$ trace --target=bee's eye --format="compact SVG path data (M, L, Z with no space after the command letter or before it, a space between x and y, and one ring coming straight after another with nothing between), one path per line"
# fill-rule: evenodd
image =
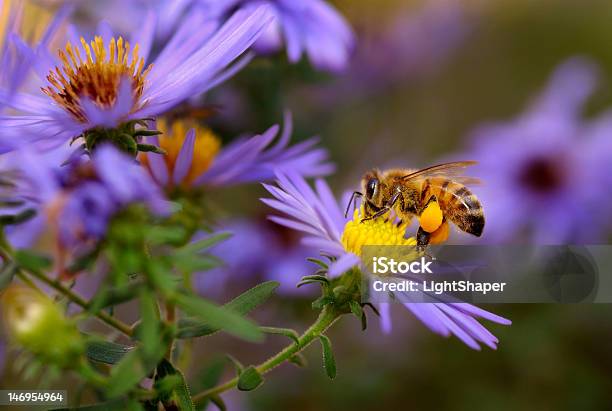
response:
M377 189L379 183L378 179L374 178L370 178L367 184L366 190L366 194L367 198L371 198L375 196L374 195Z

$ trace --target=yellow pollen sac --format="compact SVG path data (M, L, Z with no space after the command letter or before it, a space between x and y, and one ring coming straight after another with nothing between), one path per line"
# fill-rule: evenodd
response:
M188 173L181 183L188 186L199 176L207 170L221 148L221 140L214 134L212 130L197 123L196 121L188 119L182 120L175 120L170 123L163 119L157 121L157 129L163 133L159 138L159 146L167 153L164 157L167 167L169 176L171 175L188 131L194 128L195 132L195 141L193 153L193 158ZM141 159L144 164L148 164L146 159L146 155L141 155Z
M396 246L405 245L412 246L416 245L416 241L413 237L409 238L404 238L408 223L403 223L398 225L387 219L388 215L374 219L361 222L362 218L363 209L354 211L353 219L346 223L341 239L342 244L346 251L360 256L362 251L362 246L369 245L381 245Z
M97 107L106 108L112 107L117 98L119 87L122 80L127 80L131 82L133 102L132 112L141 106L140 98L143 92L146 77L152 66L151 64L144 70L145 61L138 54L139 47L137 44L130 53L130 44L119 37L117 41L113 37L108 44L108 52L101 37L97 36L89 44L81 37L81 43L85 56L81 56L81 48L68 42L63 50L57 52L63 64L61 68L57 67L48 74L47 79L50 85L41 90L67 111L80 122L86 122L87 120L82 104L82 99L90 99Z
M421 213L420 220L420 225L425 232L431 233L435 231L439 228L442 223L443 219L443 214L441 209L437 201L432 201L426 206L425 210Z

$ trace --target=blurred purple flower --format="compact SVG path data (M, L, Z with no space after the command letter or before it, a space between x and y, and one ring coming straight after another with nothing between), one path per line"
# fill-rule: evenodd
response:
M592 92L596 81L596 68L584 59L570 59L557 69L545 89L525 112L512 121L482 126L473 135L473 148L469 157L480 162L473 172L486 183L483 187L474 189L482 201L488 219L482 240L488 243L530 238L538 244L581 243L601 240L612 219L605 205L612 200L611 180L612 170L612 113L607 113L594 120L581 119L583 104Z
M164 187L171 187L179 185L206 186L225 186L249 182L261 182L273 179L275 170L291 170L306 177L321 176L333 172L334 168L332 164L327 162L328 154L326 150L314 147L319 139L312 138L290 147L289 142L292 131L292 119L290 114L286 112L284 128L278 139L273 143L279 133L279 125L272 126L262 134L250 137L243 137L220 149L218 140L209 130L198 127L190 129L186 134L173 135L175 130L166 130L163 136L154 141L167 152L167 156L151 153L142 156L145 163L157 182ZM187 127L179 127L180 132Z
M377 26L381 30L360 33L359 47L355 51L350 67L343 76L335 79L334 83L319 86L310 84L303 88L302 92L326 106L337 103L338 100L347 100L359 98L375 93L400 82L422 77L441 68L460 46L464 44L471 30L473 23L460 1L427 1L417 9L409 6L398 10L387 24Z
M301 246L291 231L266 221L242 218L220 223L215 231L229 232L233 236L210 249L211 254L221 259L225 264L221 267L198 274L195 279L196 288L203 294L219 293L226 290L227 286L237 279L250 281L265 280L273 280L281 283L279 291L288 294L301 294L307 292L306 288L295 288L302 276L310 274L316 270L316 266L306 260L316 250Z
M464 42L470 30L471 26L463 6L460 2L450 1L428 1L418 10L400 10L390 25L386 26L382 33L367 43L356 57L355 71L362 76L378 83L394 81L413 75L434 69L442 63L455 50Z
M61 167L56 164L54 156L23 149L10 155L3 167L14 179L16 185L7 195L11 198L22 202L21 209L31 208L37 211L36 217L25 225L14 226L8 234L15 246L28 245L42 228L56 227L59 244L66 248L75 248L101 238L105 235L108 223L114 215L129 205L135 203L145 203L153 213L162 215L169 212L169 204L164 198L158 187L139 164L112 146L105 145L96 150L91 160L81 158Z
M325 181L320 179L315 182L315 192L302 177L294 174L279 175L276 186L263 184L274 199L261 199L264 203L286 215L286 217L270 216L271 221L305 234L304 243L319 250L322 255L328 255L333 258L329 268L329 275L334 276L341 275L352 267L361 264L357 255L347 250L343 235L345 228L352 220L344 218L342 210ZM501 324L508 325L511 321L466 303L407 303L403 305L409 310L432 331L444 336L455 335L468 346L478 350L481 342L495 350L498 339L475 319L482 318ZM382 304L381 319L383 328L388 332L391 327L388 307ZM348 196L345 197L344 205L348 202ZM390 222L391 227L396 225Z
M335 72L346 68L355 42L354 35L348 23L333 7L323 0L190 0L193 7L189 10L200 9L212 19L223 19L235 9L251 10L264 4L269 5L276 18L272 24L266 27L264 32L254 45L255 50L263 54L279 51L285 45L290 63L295 63L299 61L303 54L307 54L313 66L319 69ZM165 7L160 14L173 16L177 20L187 8L188 1L165 1ZM166 17L166 27L171 26Z
M30 35L26 38L20 38L21 32L28 31L25 27L24 2L4 1L0 0L0 68L0 110L1 114L3 108L27 79L32 67L36 65L38 58L46 58L51 41L64 22L71 10L70 5L63 6L57 11L49 22L37 21L35 23L45 28L39 36Z
M191 15L180 25L150 66L144 67L151 50L155 25L155 13L149 13L133 36L132 42L140 47L131 50L121 39L97 38L88 45L73 34L72 46L66 46L64 61L49 61L45 64L50 70L53 66L64 67L56 72L48 71L50 85L41 82L40 86L48 86L46 92L50 97L39 94L18 93L8 102L6 90L0 90L0 101L17 110L20 114L0 116L0 126L4 130L0 140L0 148L5 152L26 143L43 139L58 145L95 127L112 128L126 122L159 115L184 100L208 90L236 72L248 61L248 56L230 65L252 45L273 18L269 7L262 6L237 11L220 27L197 12ZM96 64L87 65L80 56L91 55ZM113 34L108 27L105 31L107 37ZM70 91L66 91L65 80L70 85ZM91 80L104 77L104 82Z

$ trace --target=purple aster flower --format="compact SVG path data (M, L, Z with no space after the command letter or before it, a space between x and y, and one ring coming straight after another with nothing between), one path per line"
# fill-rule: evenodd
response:
M34 219L28 222L29 226L14 226L9 235L19 246L28 241L24 238L29 236L31 241L39 229L51 227L57 233L58 245L63 249L75 249L99 239L105 235L108 224L112 217L131 204L143 203L155 214L163 215L169 212L169 204L164 198L158 187L140 165L126 155L110 145L102 145L94 154L91 160L83 158L76 160L65 166L57 166L56 160L59 155L40 154L33 150L22 150L9 154L3 165L4 175L13 180L15 186L2 195L12 199L22 209L33 209L38 213Z
M593 120L581 119L583 104L593 90L596 79L596 68L585 60L571 59L560 66L553 75L548 85L523 114L511 121L483 126L476 131L473 137L473 149L469 157L480 161L473 174L481 177L487 184L475 190L482 200L487 216L487 227L482 241L501 242L516 239L530 239L540 244L581 243L601 240L606 229L610 227L611 217L604 205L612 199L610 180L612 173L612 141L609 137L612 132L611 114L607 113Z
M303 178L295 174L288 173L284 175L278 174L277 186L263 185L274 198L261 200L286 216L269 216L272 221L305 234L304 243L319 250L322 255L331 256L331 261L328 273L332 276L341 275L351 268L360 264L359 254L363 245L415 245L415 239L404 239L406 224L398 225L391 221L378 219L361 222L360 210L355 210L352 219L344 217L341 208L324 180L316 180L314 191ZM407 303L403 305L409 310L432 331L444 336L455 335L468 346L474 349L480 349L479 342L495 349L498 339L476 320L482 318L501 324L508 325L511 321L466 303ZM381 304L382 327L386 330L390 330L389 308ZM348 203L348 195L345 196L343 204Z
M235 12L220 28L196 12L185 20L150 65L145 64L149 57L155 25L155 14L149 13L132 40L133 47L122 39L97 37L89 43L82 39L69 42L64 50L59 52L59 61L55 64L48 62L47 67L58 66L48 71L47 81L40 81L44 94L17 93L9 102L3 99L4 92L0 92L0 100L11 105L20 114L0 116L0 126L4 130L0 140L0 148L6 151L30 142L45 139L56 145L76 137L83 136L89 149L95 145L101 131L109 129L116 131L116 136L107 133L105 140L125 139L125 134L132 134L134 143L142 132L134 128L144 119L159 115L187 98L207 91L242 67L247 60L243 59L232 65L254 42L273 18L269 8L264 6Z
M223 19L234 9L251 10L264 4L270 6L275 18L273 24L267 26L264 32L254 45L256 51L266 54L280 50L284 44L287 50L287 54L290 62L295 63L301 59L302 55L307 54L313 66L321 70L338 71L345 69L347 65L355 42L354 35L348 23L333 7L323 0L191 0L192 6L189 10L200 9L212 19ZM167 1L165 7L169 9L167 14L177 17L187 8L186 2Z
M63 24L71 9L69 5L61 7L53 17L49 17L48 21L40 19L44 13L40 13L36 21L26 19L24 2L5 1L0 1L0 65L2 69L0 73L0 109L11 99L13 95L26 81L31 68L37 64L37 59L41 56L47 57L47 50L58 30ZM45 29L41 32L30 28L34 24ZM36 36L32 33L41 33Z
M291 295L308 293L307 288L297 288L296 285L302 276L312 272L314 264L307 261L307 257L313 254L316 250L303 247L299 242L299 237L295 232L265 220L243 218L220 222L216 227L216 231L227 232L231 234L230 238L216 245L209 252L226 263L222 266L196 275L195 280L195 286L202 293L207 295L223 291L238 277L246 281L254 282L260 280L275 280L281 283L280 292Z
M271 127L260 135L241 138L222 148L219 140L210 129L200 126L196 122L182 121L175 121L167 125L165 121L158 122L157 128L165 133L154 142L167 152L163 157L153 153L141 154L141 159L157 182L164 187L171 188L177 186L225 186L249 182L260 182L273 179L275 170L292 170L306 177L326 175L333 171L333 165L327 162L328 154L326 150L314 147L319 139L312 138L290 147L289 142L292 131L292 121L290 113L286 113L284 127L278 138L280 127L276 125Z

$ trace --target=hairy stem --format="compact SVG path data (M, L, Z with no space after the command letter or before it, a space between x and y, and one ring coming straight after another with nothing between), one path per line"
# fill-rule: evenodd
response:
M272 357L255 367L259 373L264 374L272 370L303 350L322 334L342 315L332 307L328 306L323 309L315 322L298 338L299 344L294 343L286 347ZM206 401L209 397L219 394L235 387L238 383L238 376L224 383L204 391L194 396L193 400L196 405L200 405Z

